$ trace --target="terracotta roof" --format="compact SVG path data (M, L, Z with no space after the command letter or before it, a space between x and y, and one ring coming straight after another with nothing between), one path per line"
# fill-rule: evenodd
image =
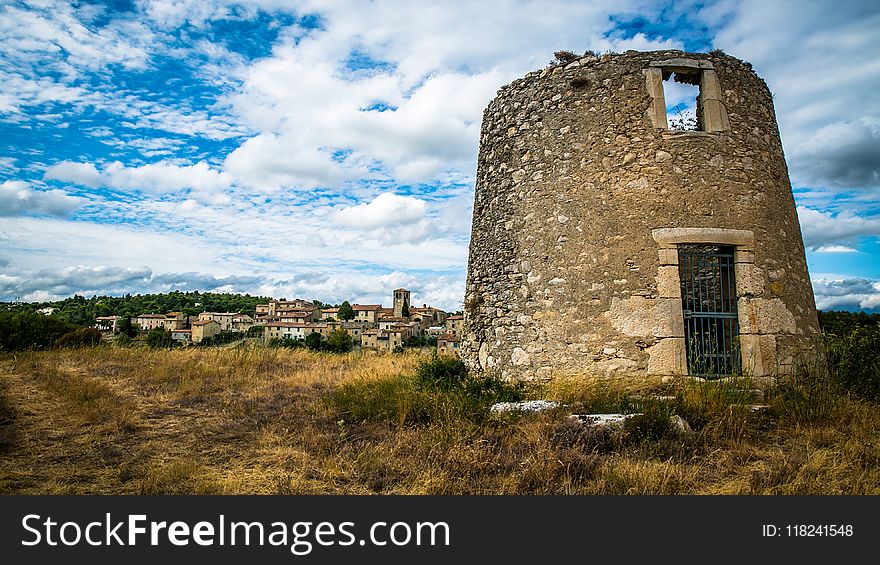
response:
M461 342L460 338L457 337L452 334L448 333L437 337L438 342L442 340L442 341L453 342Z
M356 304L352 305L352 309L356 311L359 310L370 311L383 309L381 305L360 305Z
M164 320L166 316L163 314L143 314L135 317L137 318L141 318L158 319L162 319Z
M212 323L218 324L219 326L219 323L213 320L199 320L197 321L193 321L190 325L197 326L201 326L206 325Z

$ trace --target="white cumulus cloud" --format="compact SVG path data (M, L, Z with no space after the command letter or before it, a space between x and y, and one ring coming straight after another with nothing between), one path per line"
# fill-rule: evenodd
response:
M397 195L393 193L383 193L374 198L371 202L342 209L335 212L332 218L339 224L347 227L367 229L373 229L394 226L401 226L415 223L424 218L426 210L426 203L418 198Z
M0 216L12 216L30 213L44 214L63 217L67 216L84 205L86 200L82 198L69 195L64 191L59 189L47 190L35 190L27 183L20 181L5 181L0 186Z
M811 248L819 248L841 242L849 241L861 236L875 236L880 235L880 219L864 217L849 211L845 211L835 214L831 212L812 209L800 205L797 209L805 245Z
M179 165L165 161L134 167L127 167L118 161L110 163L100 171L92 163L79 163L64 161L48 168L44 176L45 180L54 180L71 182L91 187L106 187L125 190L137 190L154 193L173 192L185 189L211 191L226 188L231 184L232 178L229 174L210 167L205 161L190 165Z

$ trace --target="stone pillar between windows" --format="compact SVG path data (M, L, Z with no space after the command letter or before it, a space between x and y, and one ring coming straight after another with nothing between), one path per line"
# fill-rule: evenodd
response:
M717 75L714 70L702 70L700 84L700 93L698 103L698 107L701 113L703 131L710 132L719 132L729 130L730 126L726 110L721 100L721 91Z
M642 70L646 78L647 89L652 98L652 102L647 111L649 117L654 127L665 130L668 129L668 125L663 87L662 69L658 68L648 68Z

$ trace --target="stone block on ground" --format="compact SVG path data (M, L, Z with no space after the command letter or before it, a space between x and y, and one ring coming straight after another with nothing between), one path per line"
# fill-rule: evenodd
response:
M504 402L493 404L490 408L490 412L494 414L500 414L517 412L530 413L537 413L553 409L558 407L559 403L554 401L540 400L529 400L531 401L511 402Z

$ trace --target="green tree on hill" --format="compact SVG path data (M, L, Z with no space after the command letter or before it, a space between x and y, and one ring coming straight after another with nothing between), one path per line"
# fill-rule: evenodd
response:
M137 336L140 329L137 324L132 324L131 318L127 317L124 317L118 321L117 326L116 333L123 335L129 338L133 338Z
M10 351L32 349L43 349L51 346L60 338L77 328L61 319L27 311L15 312L8 311L0 313L0 350Z
M340 319L346 321L351 320L355 318L355 313L351 305L348 301L344 301L339 307L338 315Z
M311 350L315 351L319 351L323 349L324 345L320 334L316 332L312 332L305 338L304 342L306 347Z
M171 335L171 332L162 328L154 328L148 332L146 340L148 346L159 349L160 348L172 348L173 342Z
M338 328L329 334L327 341L327 349L336 353L345 353L351 351L353 344L352 336L344 329Z

